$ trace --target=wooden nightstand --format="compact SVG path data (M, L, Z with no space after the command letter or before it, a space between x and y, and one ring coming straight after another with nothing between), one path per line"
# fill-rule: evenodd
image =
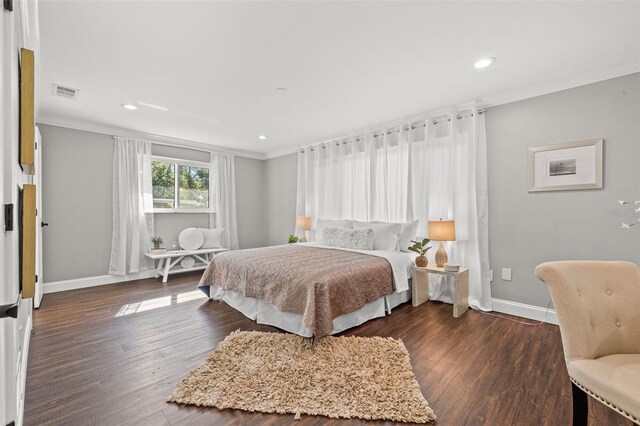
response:
M457 272L450 272L438 267L420 267L414 266L412 272L412 306L416 307L429 300L429 273L431 273L453 277L453 317L458 318L468 310L468 298L469 272L468 268L462 268Z

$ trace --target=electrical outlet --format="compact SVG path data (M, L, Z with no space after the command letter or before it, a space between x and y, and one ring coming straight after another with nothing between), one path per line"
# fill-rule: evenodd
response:
M502 280L509 281L511 281L512 277L512 270L508 268L503 268L502 271Z
M489 272L489 276L490 282L493 282L494 274L493 275L493 270L490 270Z

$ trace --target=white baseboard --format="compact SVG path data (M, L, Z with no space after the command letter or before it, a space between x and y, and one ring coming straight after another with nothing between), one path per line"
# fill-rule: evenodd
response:
M547 310L546 308L516 302L493 298L492 301L493 311L521 317L538 321L544 321L544 322L557 325L558 323L555 310L551 309Z
M33 310L31 310L26 323L21 356L22 356L21 360L19 384L18 393L19 401L16 424L18 426L23 426L24 413L26 382L29 348L31 334L33 323L32 318L33 314Z
M155 269L138 273L121 276L105 275L90 277L67 280L45 283L43 285L44 294L84 288L105 285L153 277L155 276Z

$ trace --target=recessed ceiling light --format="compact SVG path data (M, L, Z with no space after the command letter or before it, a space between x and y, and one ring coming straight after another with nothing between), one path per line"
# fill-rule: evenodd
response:
M132 104L131 104L126 103L122 104L122 107L129 110L137 110L138 108L137 106Z
M281 95L285 95L289 93L289 90L287 88L281 87L280 88L276 88L276 93Z
M475 62L474 67L478 69L485 68L491 65L496 61L496 57L486 57L488 58L483 58Z
M143 102L138 102L137 101L138 105L144 106L155 109L163 111L168 111L168 108L156 105Z
M267 136L263 135L259 135L258 138L260 140L267 140Z

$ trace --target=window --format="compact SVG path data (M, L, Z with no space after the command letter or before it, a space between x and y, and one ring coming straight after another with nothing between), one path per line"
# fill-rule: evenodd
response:
M176 164L158 161L152 161L152 177L153 205L154 209L160 208L167 209L172 209L176 206L175 193L175 168Z
M196 211L207 212L211 211L210 206L210 188L209 184L210 174L209 164L158 157L152 157L152 175L153 207L155 212L192 212Z

